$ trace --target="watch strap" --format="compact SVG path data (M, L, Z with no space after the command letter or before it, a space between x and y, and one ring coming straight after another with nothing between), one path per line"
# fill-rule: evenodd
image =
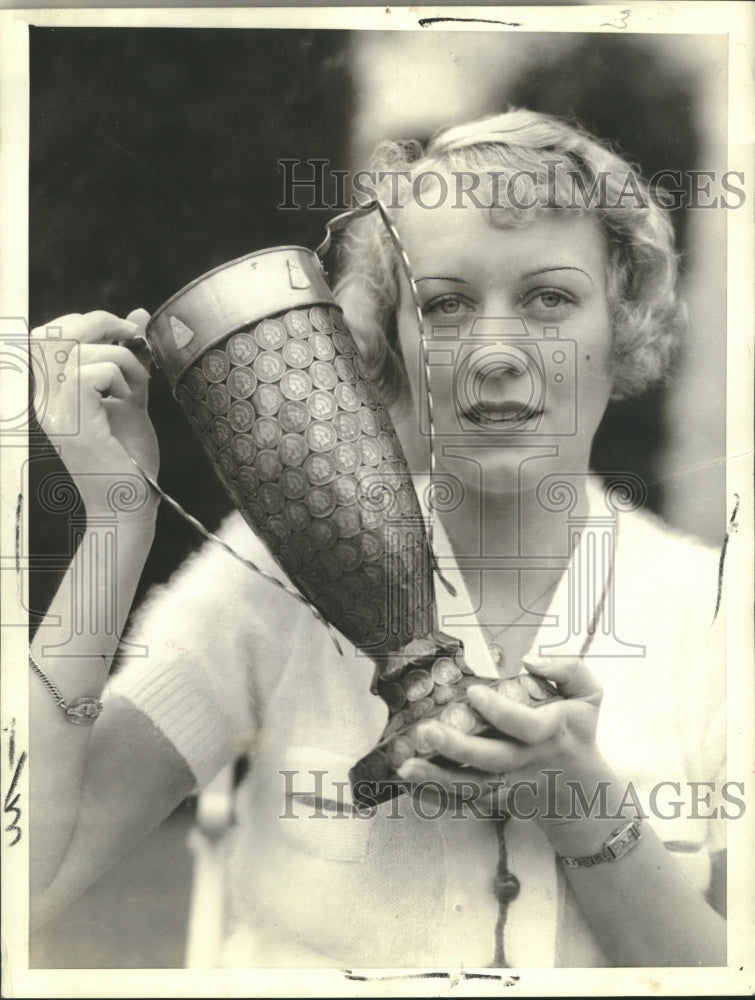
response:
M581 857L570 857L558 856L565 867L573 868L578 867L590 867L608 861L615 861L620 859L636 846L641 837L641 827L642 819L639 817L614 831L605 842L601 850L594 854Z

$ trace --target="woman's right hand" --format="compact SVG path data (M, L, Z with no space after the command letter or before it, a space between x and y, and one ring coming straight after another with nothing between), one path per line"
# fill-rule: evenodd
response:
M103 311L65 315L31 331L36 347L48 356L47 371L59 371L48 381L46 400L37 415L42 428L59 451L62 460L80 492L88 514L112 513L111 492L119 482L133 487L139 474L131 461L131 457L153 477L157 476L159 461L157 439L147 413L149 372L126 345L142 339L149 314L143 309L136 309L124 319ZM156 502L146 484L142 482L137 490L146 503L135 502L130 509L144 512L154 511ZM64 361L62 371L51 359L61 348L61 339L77 342ZM60 331L60 338L46 336L48 326ZM78 427L76 434L57 432L71 426Z

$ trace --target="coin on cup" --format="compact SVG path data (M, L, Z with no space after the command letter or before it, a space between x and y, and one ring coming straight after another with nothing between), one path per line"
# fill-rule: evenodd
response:
M538 702L548 700L553 697L553 693L547 690L545 686L539 681L539 679L528 673L521 673L517 679L533 701Z
M384 545L381 537L373 531L368 530L362 532L359 538L362 549L362 557L367 562L372 562L380 558L384 551Z
M235 365L243 366L252 363L258 352L258 347L252 335L248 333L242 332L231 337L228 342L227 347L227 352L231 362Z
M347 357L339 356L334 359L333 364L339 380L343 382L356 383L358 377L352 359Z
M254 466L261 480L266 481L276 481L280 474L282 466L276 452L268 450L259 451L254 461Z
M462 701L455 701L448 704L444 707L440 715L440 721L449 726L466 734L471 733L477 725L478 720L470 707Z
M304 464L304 470L307 475L310 482L313 486L323 486L330 482L335 476L335 466L332 460L328 455L318 454L310 454Z
M341 537L336 544L336 550L346 571L355 575L355 571L361 565L361 547L357 539ZM367 583L365 580L364 587L364 597L368 591Z
M305 504L299 500L289 500L283 509L283 516L291 529L297 531L301 531L305 529L310 522L310 514Z
M306 441L302 435L298 434L286 434L281 439L278 446L278 454L283 465L293 467L301 465L309 454L309 449Z
M206 396L206 400L207 404L213 413L221 416L226 414L231 400L230 394L224 384L213 384L209 386Z
M437 704L445 704L453 700L456 696L458 692L457 688L446 684L436 683L432 693L433 701Z
M282 393L287 399L294 400L304 400L312 390L312 382L307 373L298 369L288 369L282 377L280 383Z
M338 532L336 526L329 519L318 519L310 524L307 529L307 534L314 544L317 550L324 551L334 546L338 539Z
M363 405L367 407L371 407L375 405L377 401L377 395L372 385L359 378L356 384L355 389L358 396Z
M330 361L335 357L335 350L331 338L320 332L314 332L311 337L310 342L313 351L314 357L319 360Z
M379 424L374 411L363 405L358 412L358 417L362 432L373 437L377 436L379 432Z
M227 478L233 476L238 465L238 462L230 449L225 449L220 451L217 457L217 461Z
M206 393L208 385L208 381L200 369L196 367L189 368L184 376L183 383L194 399L200 399L204 397Z
M284 360L289 367L300 369L306 368L313 362L313 352L311 347L306 341L293 339L287 341L282 348L281 353Z
M338 411L338 405L332 393L326 390L319 389L312 392L308 398L307 405L309 411L314 419L320 421L328 421L332 419Z
M243 504L242 513L246 521L252 525L255 531L261 526L265 524L268 514L264 507L257 499L251 498L247 498Z
M202 370L204 374L210 382L218 383L223 381L226 377L230 368L230 363L227 356L224 351L216 349L208 352L204 357L202 361Z
M256 454L256 447L251 436L247 434L236 434L231 444L231 450L239 463L247 465L252 463Z
M255 414L253 406L246 400L236 400L231 403L228 414L229 421L234 430L239 433L244 433L250 429L255 420ZM264 420L269 420L272 418L260 418ZM255 439L259 442L259 437Z
M309 486L308 479L301 469L297 468L284 468L281 473L279 480L280 487L285 497L291 499L298 499L304 496Z
M446 657L441 657L434 662L431 668L431 673L433 678L438 684L451 685L457 684L462 675L461 671L453 659Z
M291 529L284 518L281 514L274 514L269 517L267 521L267 528L275 535L279 542L283 543L287 541L291 534Z
M354 538L359 535L362 529L360 516L356 508L352 507L341 507L333 513L333 519L337 526L340 537L346 539Z
M525 688L521 685L518 677L513 677L502 680L497 687L498 692L511 700L521 704L530 705L530 698Z
M296 400L288 400L282 404L278 415L278 419L284 433L302 433L312 419L308 408L304 402Z
M455 653L459 651L463 651L463 644L461 640L442 631L438 630L434 630L429 634L438 649L446 653Z
M346 329L342 311L339 306L332 305L329 309L332 325L338 330L342 330Z
M251 369L246 367L233 367L230 372L227 381L227 386L232 396L241 399L248 399L252 394L257 386L257 381L256 377Z
M429 636L422 636L412 640L404 647L403 652L409 662L415 662L436 654L436 645Z
M233 431L228 421L223 417L217 417L212 421L211 430L214 439L219 448L224 448L230 445L233 435Z
M279 513L283 509L285 501L283 496L278 486L271 482L267 482L260 485L258 492L258 497L260 502L268 513Z
M334 394L338 403L342 410L349 412L354 412L358 411L361 405L360 401L353 387L347 383L341 382L334 388Z
M263 319L255 328L254 335L256 342L263 351L274 351L278 350L283 346L287 339L286 331L284 327L278 320L270 319Z
M336 502L331 490L324 487L316 486L309 490L306 496L305 501L311 514L315 517L320 518L325 518L332 514L336 507Z
M306 312L302 310L291 310L284 315L283 322L287 331L292 337L301 338L308 337L312 331L312 325Z
M252 395L252 401L258 414L271 416L278 412L284 400L280 389L277 385L267 384L259 385Z
M332 390L340 380L334 366L331 362L322 360L314 360L310 368L309 373L313 383L316 387L327 390Z
M271 417L260 417L255 423L251 433L254 441L258 448L263 449L272 449L276 447L281 439L281 429L279 421ZM239 400L239 405L248 406L245 402Z
M350 506L356 503L357 489L357 481L353 476L341 475L334 480L333 488L339 505L344 506Z
M322 306L313 306L309 311L309 319L313 327L319 331L330 331L332 328L332 322L328 310Z
M413 702L418 701L431 693L434 686L434 682L429 672L425 670L413 670L403 680L403 686L408 701Z
M237 472L236 479L244 493L249 497L256 497L260 483L259 477L254 469L249 467L244 467Z
M336 324L336 330L333 335L333 342L339 354L349 357L353 357L356 353L355 347L352 339L346 331L345 324L340 327Z
M337 434L335 429L332 424L322 421L313 421L308 427L305 433L305 437L309 446L313 451L322 452L330 451L337 442Z
M261 382L270 383L278 382L286 372L286 365L280 354L270 351L262 351L255 359L253 363L254 373Z
M333 425L340 440L344 442L354 442L361 436L361 428L358 419L353 413L347 412L338 412L333 419Z

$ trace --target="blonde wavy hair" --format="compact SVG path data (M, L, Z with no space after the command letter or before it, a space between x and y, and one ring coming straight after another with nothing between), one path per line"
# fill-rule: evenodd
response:
M512 110L442 130L432 138L425 150L416 141L384 142L376 148L369 169L389 174L375 189L397 219L400 203L389 183L391 172L408 171L413 179L427 171L496 174L511 178L514 204L522 202L521 175L526 171L533 182L527 193L537 207L507 207L489 212L492 226L525 226L537 210L594 212L603 230L608 246L608 299L612 318L614 349L614 400L635 396L666 377L685 324L684 308L677 295L677 260L673 230L666 212L649 197L647 184L626 160L578 126L552 116L520 109ZM339 247L339 279L334 290L366 364L388 403L407 399L407 375L398 344L396 317L399 294L399 266L395 249L377 212L350 223ZM599 204L574 207L574 176L585 192L598 182L604 185Z

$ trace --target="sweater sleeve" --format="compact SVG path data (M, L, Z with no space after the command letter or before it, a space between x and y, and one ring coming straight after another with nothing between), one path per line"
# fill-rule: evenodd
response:
M203 786L227 763L249 747L255 735L260 708L255 697L254 666L261 649L269 659L271 623L270 592L276 589L215 544L210 542L186 560L166 584L153 588L136 614L120 648L114 674L105 695L125 697L151 720L183 757L194 774L198 788ZM276 571L269 556L238 514L231 514L218 533L231 546L268 570Z

